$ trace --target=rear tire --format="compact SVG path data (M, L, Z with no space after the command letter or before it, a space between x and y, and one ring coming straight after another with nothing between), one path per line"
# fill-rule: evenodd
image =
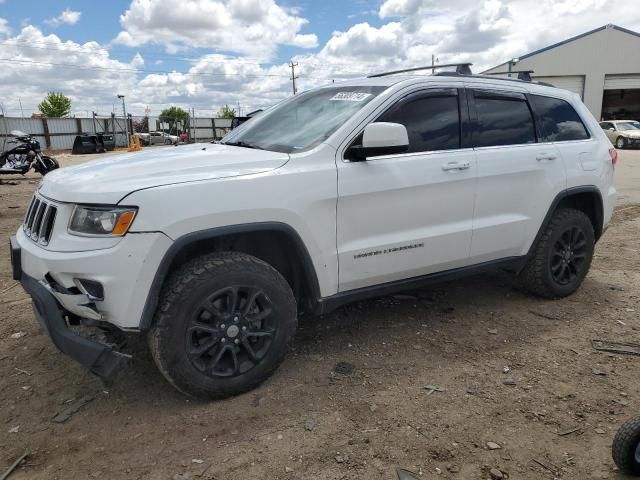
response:
M163 292L163 298L156 313L154 325L148 336L151 352L157 366L165 377L176 389L189 396L205 399L223 398L249 391L270 377L285 357L297 326L297 307L290 286L280 273L267 263L250 255L234 252L203 255L188 262L171 275Z
M554 298L565 297L574 293L582 283L588 272L594 252L595 238L593 227L590 220L584 212L575 209L563 208L555 212L535 246L532 254L520 275L521 282L525 288L536 295L546 298Z
M616 148L618 149L622 149L626 148L626 140L625 138L620 136L616 140Z
M617 432L612 443L612 456L615 463L623 473L635 476L640 476L640 416L629 420L624 423Z

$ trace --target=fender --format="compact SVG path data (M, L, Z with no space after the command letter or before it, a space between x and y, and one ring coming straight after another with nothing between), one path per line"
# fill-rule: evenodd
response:
M171 265L178 254L190 245L203 240L210 240L232 234L274 231L284 233L292 240L302 261L302 270L311 293L311 301L316 302L320 297L320 290L316 271L306 246L300 236L294 228L287 224L279 222L260 222L258 223L242 224L212 228L189 233L178 238L169 248L163 257L157 270L146 299L140 323L139 330L147 330L151 327L154 315L160 299L161 290L169 271Z
M595 232L596 241L600 238L603 228L603 205L602 194L596 185L588 185L586 186L572 187L564 190L557 195L552 202L536 235L527 253L527 259L531 256L539 240L549 223L553 214L562 200L581 193L595 193L598 199L595 210L595 221L596 225Z

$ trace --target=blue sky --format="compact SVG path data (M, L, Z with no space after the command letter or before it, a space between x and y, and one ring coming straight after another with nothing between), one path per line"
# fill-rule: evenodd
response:
M26 114L37 111L37 106L48 91L59 91L72 98L72 112L78 115L93 111L109 115L118 93L125 94L130 111L137 115L149 110L152 115L172 105L196 109L203 115L212 115L223 105L239 106L245 111L269 106L291 95L289 60L297 61L298 86L301 90L374 72L430 64L432 53L443 63L471 61L475 72L611 22L635 31L640 30L640 10L636 0L457 0L435 0L112 0L106 3L90 0L0 0L0 105L10 116L20 113L20 103Z
M0 16L4 17L15 28L25 24L37 25L46 33L53 33L64 39L68 39L81 43L92 41L107 44L121 31L119 20L120 14L125 11L130 4L130 0L111 0L104 2L81 0L52 1L34 0L6 0L0 7ZM329 40L334 31L344 31L356 22L369 22L372 26L383 23L376 13L381 1L375 0L358 0L354 1L334 0L288 0L279 4L285 7L298 9L309 22L301 33L315 33L319 40L319 47L310 51L316 51ZM137 51L146 57L163 60L162 69L185 69L185 62L169 58L162 45L147 45L139 47L130 47L119 45L111 49L113 58L128 62ZM64 24L54 25L46 23L49 19L56 17L65 9L82 12L80 21L73 25ZM271 62L278 63L287 62L294 56L307 49L282 45ZM181 54L187 56L200 56L208 50L195 48Z

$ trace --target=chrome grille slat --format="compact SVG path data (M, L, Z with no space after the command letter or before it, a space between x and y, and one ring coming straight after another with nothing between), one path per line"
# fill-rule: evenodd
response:
M26 230L25 230L27 235L30 235L34 219L37 211L40 205L40 200L36 198L29 214L29 218L27 220L26 226Z
M31 229L31 239L37 241L39 235L39 231L42 220L42 218L47 207L47 205L45 202L41 202L35 214L33 223Z
M31 212L36 199L35 195L34 195L31 200L24 219L23 227L26 231L26 226Z
M53 226L55 222L55 218L57 213L57 209L54 205L50 205L42 222L42 226L40 231L39 242L43 245L48 245L53 230Z
M56 206L34 195L34 196L27 210L23 227L26 236L44 246L48 245L53 231L57 210Z

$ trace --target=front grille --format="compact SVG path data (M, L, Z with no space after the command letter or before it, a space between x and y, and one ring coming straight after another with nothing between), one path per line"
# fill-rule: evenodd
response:
M34 195L28 209L23 226L24 233L33 241L46 246L50 241L57 212L57 207Z

